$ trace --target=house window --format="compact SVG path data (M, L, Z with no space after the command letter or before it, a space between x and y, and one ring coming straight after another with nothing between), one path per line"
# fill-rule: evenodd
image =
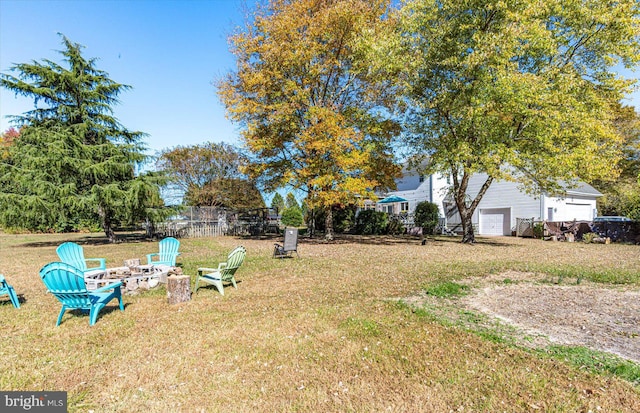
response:
M420 175L419 177L419 181L420 183L424 182L425 178L424 175Z
M401 212L405 212L409 210L409 203L407 202L402 202L400 206L400 208Z

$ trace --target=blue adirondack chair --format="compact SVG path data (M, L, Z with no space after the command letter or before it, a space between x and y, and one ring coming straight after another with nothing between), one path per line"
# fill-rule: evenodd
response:
M13 287L7 283L4 276L0 273L0 296L8 295L10 300L15 308L20 308L20 304L16 293Z
M150 254L147 255L147 260L149 265L159 265L176 266L176 257L181 254L178 251L180 244L178 240L172 237L167 237L159 242L159 252Z
M231 283L236 289L237 286L234 275L243 262L246 255L246 249L242 246L238 246L229 254L226 262L219 263L218 268L198 268L198 274L194 289L194 293L197 292L200 281L201 282L214 285L223 296L224 294L223 282Z
M83 247L76 243L72 242L65 242L56 249L57 254L62 262L69 264L84 273L84 275L91 275L106 270L106 258L85 258L84 256ZM88 267L87 263L96 263L92 267Z
M53 262L44 266L40 271L40 276L48 290L51 293L62 303L62 308L57 321L56 326L60 325L63 316L66 310L80 309L89 311L90 319L90 325L94 325L97 319L99 313L105 305L113 299L119 300L120 311L124 311L124 307L120 288L123 282L113 283L92 291L87 290L84 278L84 273L80 270L68 264L60 262Z

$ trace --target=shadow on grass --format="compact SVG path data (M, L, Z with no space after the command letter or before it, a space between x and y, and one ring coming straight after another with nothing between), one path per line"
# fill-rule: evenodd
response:
M70 237L66 239L61 239L54 241L49 241L27 242L28 243L14 245L13 248L32 247L56 247L64 242L70 241L82 245L109 245L110 243L107 237L103 235L99 236L95 234L86 234L88 235L78 238L74 237ZM116 235L117 240L116 243L134 243L145 242L154 243L158 241L150 238L147 238L144 233L130 233L121 233ZM73 232L68 235L75 235ZM57 234L63 236L65 234Z
M376 245L420 245L422 241L420 237L407 235L368 235L336 234L333 241L326 241L321 233L311 237L303 235L298 238L299 244L318 245L326 244L341 245L355 244ZM425 245L434 245L457 244L473 246L474 245L485 245L504 248L517 245L508 241L508 237L497 237L493 238L477 237L475 244L461 244L461 236L427 236ZM89 234L80 238L72 237L55 241L40 241L14 245L13 248L30 247L56 247L62 243L68 241L76 242L81 245L109 245L110 243L107 237L103 235ZM157 243L157 239L148 238L144 232L117 233L117 243ZM283 236L278 234L262 234L260 235L242 235L230 236L241 240L245 239L277 242L283 242Z
M1 297L3 298L0 298L0 307L4 306L6 306L4 305L13 307L13 303L11 301L7 296L5 301L5 297ZM23 299L22 296L18 296L18 301L21 306L27 301Z
M336 234L334 241L326 241L321 235L313 238L301 237L298 241L303 244L355 244L378 245L419 245L423 242L420 237L405 235L391 236L393 235L364 235ZM485 238L476 238L476 244L462 244L460 236L428 236L426 239L426 245L443 245L454 244L467 245L471 247L475 245L485 245L504 248L505 247L511 247L517 245L508 241L508 237Z
M71 314L74 318L77 317L86 318L88 324L90 318L90 314L89 310L75 309L66 311L61 321L60 326L62 326L66 321L70 319L66 314ZM116 311L121 312L120 308L118 304L114 305L108 305L101 309L96 320L96 324L99 323L100 319L105 315ZM128 303L123 303L125 310L131 305Z

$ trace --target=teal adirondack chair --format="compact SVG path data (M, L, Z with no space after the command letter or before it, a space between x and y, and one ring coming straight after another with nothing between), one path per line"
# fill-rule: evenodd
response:
M99 313L105 306L109 302L113 299L119 300L120 311L124 311L124 307L120 288L123 282L117 282L92 291L87 290L84 278L84 273L80 270L68 264L60 262L53 262L44 266L40 271L40 276L48 290L51 293L62 303L62 308L57 321L56 326L60 325L63 316L66 310L80 309L89 311L91 326L95 324Z
M147 260L149 265L159 265L176 266L176 257L181 254L178 251L180 244L178 240L172 237L167 237L159 242L159 252L150 254L147 255Z
M234 275L243 262L246 255L246 249L242 246L237 246L228 256L227 261L219 264L217 268L198 268L198 274L194 290L194 293L197 292L200 281L201 282L214 285L223 296L224 293L223 283L231 283L236 289L237 286Z
M15 308L20 308L20 304L16 293L13 287L7 283L4 276L0 273L0 296L8 295L10 300Z
M56 249L57 254L62 262L69 264L83 272L85 276L90 275L104 271L106 268L106 258L85 258L84 256L83 247L76 243L72 242L65 242ZM97 263L97 267L95 264L91 267L86 264L90 263Z

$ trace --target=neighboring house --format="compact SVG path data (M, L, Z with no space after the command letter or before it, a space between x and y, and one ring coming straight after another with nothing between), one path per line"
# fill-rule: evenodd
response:
M584 183L560 196L553 196L545 194L534 196L527 194L518 189L518 184L514 182L496 181L490 187L475 210L472 221L478 235L511 235L515 229L517 218L552 221L591 221L597 216L596 201L602 194L590 185ZM447 188L451 187L447 179L436 175L424 176L406 169L402 178L397 181L397 190L385 194L385 198L378 201L375 209L396 214L413 214L418 203L428 201L438 205L443 222L449 230L461 232L460 218L453 200L447 196ZM486 174L477 174L470 179L467 193L470 199L474 198L487 178ZM384 202L394 195L396 202Z

